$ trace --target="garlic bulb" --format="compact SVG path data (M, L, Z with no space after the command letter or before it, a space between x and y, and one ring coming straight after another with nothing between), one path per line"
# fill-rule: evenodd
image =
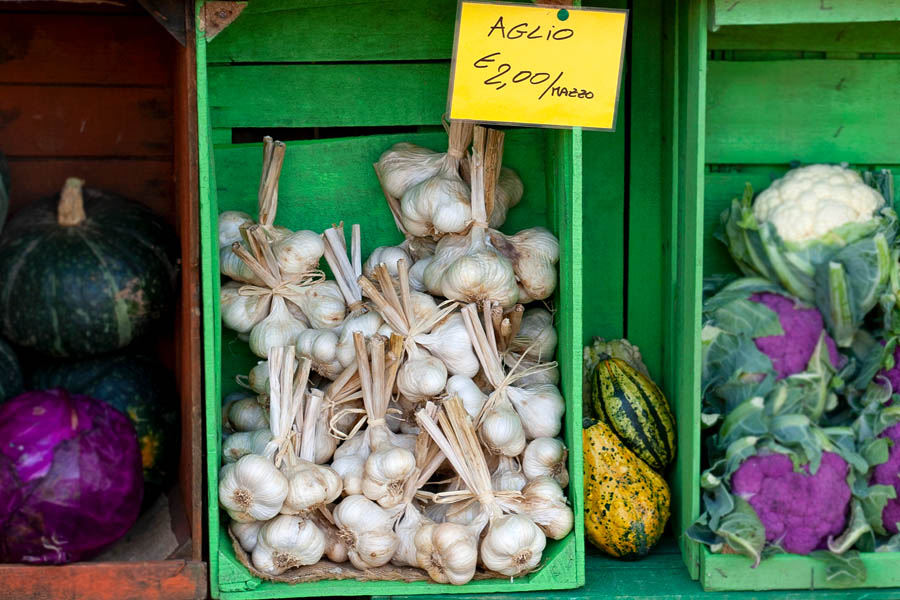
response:
M410 288L414 291L421 292L425 292L428 290L424 280L424 274L428 266L433 259L433 255L419 260L413 264L409 271L409 278Z
M260 521L254 521L243 523L232 521L229 526L230 530L235 537L242 548L247 552L252 552L257 544L257 539L258 533L264 523Z
M220 292L220 305L223 325L239 333L249 333L253 327L269 314L271 297L263 295L241 296L239 291L244 285L234 281L230 281L222 285Z
M237 432L253 432L265 428L269 425L267 412L259 403L256 398L250 397L246 397L232 403L228 406L227 417L230 425L233 430Z
M446 391L451 396L458 396L462 401L467 412L471 417L476 418L479 414L483 406L487 399L487 397L478 387L471 378L460 375L454 375L447 380Z
M547 298L555 291L557 282L556 265L559 259L559 243L556 237L548 230L542 227L536 227L521 231L513 236L507 236L496 231L491 231L491 243L512 262L519 282L526 295L532 300L542 300Z
M278 575L292 568L318 563L324 553L326 541L323 533L312 520L288 515L279 515L263 525L258 534L258 543L252 554L253 565L260 571L272 575Z
M257 324L251 331L249 343L252 352L262 358L267 358L271 347L294 346L301 332L306 329L304 325L295 319L289 312L282 297L273 295L272 299L271 310L268 316Z
M516 384L520 387L525 387L536 384L544 384L559 385L560 375L558 366L554 364L550 365L543 363L533 362L526 359L519 360L521 356L514 353L505 354L503 361L506 366L510 368L517 367L519 371L526 371L539 365L545 368L523 375L517 379Z
M399 566L418 566L417 551L415 540L418 530L431 522L410 502L400 514L394 529L398 539L398 546L391 560L392 564Z
M418 566L426 571L431 579L439 583L450 583L454 585L462 585L470 581L474 575L478 557L477 539L467 527L453 523L430 523L422 526L415 535L416 558Z
M499 229L505 222L509 208L516 206L520 201L524 191L524 187L521 180L513 170L502 166L500 172L495 194L493 209L490 216L489 226L493 229Z
M405 260L407 264L411 263L410 256L402 247L396 246L382 246L375 249L363 265L363 274L370 278L373 277L375 267L379 264L385 264L389 272L392 277L397 277L397 262L400 260Z
M355 361L356 357L353 340L353 334L357 332L361 333L366 339L376 334L383 322L382 317L375 311L369 311L355 316L349 316L345 321L339 339L336 354L338 360L342 366L347 367Z
M574 515L572 509L567 505L565 496L560 486L554 479L547 477L539 477L529 482L522 490L525 499L522 504L524 513L543 531L546 536L556 540L563 539L574 527Z
M385 565L391 560L397 548L399 541L392 529L393 520L388 512L360 494L347 497L338 504L333 513L335 523L347 548L349 558L354 567L364 570Z
M247 378L250 389L258 394L268 394L269 390L269 376L268 361L258 361L257 365L251 369Z
M472 377L479 371L479 361L474 351L461 315L453 314L432 328L431 333L415 335L414 342L423 347L435 357L441 360L450 374Z
M272 250L279 268L286 281L296 281L318 268L319 261L324 253L324 244L320 235L308 230L301 230L285 236L272 243Z
M219 256L220 272L224 275L234 280L259 286L265 285L260 277L256 275L253 271L233 250L234 246L226 246L219 249Z
M491 479L493 489L499 491L521 491L527 483L526 477L514 458L501 456L497 467L492 474Z
M546 544L546 537L539 527L527 516L516 514L507 514L494 519L481 543L480 554L482 562L487 569L511 577L523 575L535 569L539 563Z
M218 489L220 502L234 521L247 522L255 520L265 521L279 514L288 491L288 481L271 461L259 455L248 454L234 463L226 464L221 471Z
M348 455L337 458L335 454L331 467L342 479L343 494L347 496L362 495L363 478L366 459L357 455Z
M338 444L338 440L329 433L329 413L325 407L319 412L318 421L315 432L315 449L313 458L313 462L319 465L323 465L331 460Z
M535 362L553 360L557 344L557 332L553 325L553 315L544 308L531 308L525 311L517 334L511 341L507 350L512 353L516 353L516 359L524 353L527 358Z
M222 446L223 461L226 463L231 463L235 462L247 454L253 454L262 455L267 445L272 439L271 431L267 428L254 431L244 431L233 433L224 440Z
M552 478L562 487L568 486L569 476L566 466L566 461L568 454L566 447L558 438L539 437L531 441L526 448L522 460L522 469L525 476L530 480L545 476Z
M324 535L326 540L325 549L325 556L331 561L337 563L347 562L348 558L347 548L337 528L319 513L314 513L310 516L317 524Z
M437 244L434 255L419 261L426 263L421 272L421 278L426 291L430 294L437 296L442 295L441 285L442 277L448 266L465 255L470 244L469 237L462 235L453 235L442 238Z
M401 142L394 145L382 154L377 164L381 180L386 192L395 198L401 198L407 190L421 182L434 176L441 168L444 158L443 154L409 143Z
M403 495L403 484L416 465L415 457L408 449L385 444L380 448L372 452L365 462L362 489L364 495L384 507L388 508L398 505Z
M339 287L333 280L319 282L293 290L289 297L288 308L298 307L308 320L310 327L316 329L332 329L340 326L346 315L346 303Z
M241 211L225 211L219 214L218 223L218 246L220 249L224 247L230 247L233 243L242 241L241 227L253 224L253 219L251 215Z
M330 468L304 461L298 463L282 465L282 471L289 482L289 490L284 502L281 513L286 514L302 514L311 509L331 502L339 496L342 490L342 485L340 476Z
M520 455L526 446L526 437L522 421L517 413L507 401L484 413L479 433L483 444L490 452L512 457Z
M404 397L414 401L419 401L439 395L444 390L447 380L447 369L442 361L421 352L419 357L408 360L400 367L397 377L397 388Z
M338 337L332 330L307 329L300 333L297 339L296 346L297 354L311 360L314 371L329 379L334 379L344 370L337 358Z
M550 384L534 384L523 387L508 387L507 394L509 399L521 419L522 426L528 439L533 439L541 437L555 437L560 433L565 406L565 402L557 387Z

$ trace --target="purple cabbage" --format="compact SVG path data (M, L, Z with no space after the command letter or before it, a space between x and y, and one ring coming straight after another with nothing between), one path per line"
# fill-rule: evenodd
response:
M837 453L823 452L820 467L814 475L809 475L809 465L804 465L803 472L795 471L790 457L783 454L771 454L754 456L747 459L732 476L731 481L733 493L747 500L756 512L764 526L768 543L779 543L788 553L807 554L817 549L826 549L829 536L838 537L845 528L852 493L847 482L848 465Z
M897 523L900 522L900 422L886 429L879 437L885 437L892 440L893 444L890 450L888 460L884 463L875 466L871 479L870 484L879 484L892 486L897 493L897 498L888 500L882 512L882 520L885 530L892 534L898 533Z
M900 393L900 344L897 344L894 349L893 355L894 361L894 366L890 369L882 369L876 377L875 381L879 381L881 377L887 378L890 382L892 391L894 393ZM881 345L885 345L885 341L881 341ZM891 405L890 401L885 405Z
M805 370L818 343L824 327L822 315L815 307L801 308L797 306L796 301L775 293L764 292L751 294L749 300L762 304L777 313L784 335L758 337L754 339L756 347L771 359L778 380ZM831 364L836 367L840 367L844 359L838 352L834 341L827 333L825 339Z
M4 534L0 540L0 562L63 563L89 558L125 534L137 519L143 492L142 463L134 427L126 416L107 404L86 396L71 395L60 389L25 393L0 406L0 528Z

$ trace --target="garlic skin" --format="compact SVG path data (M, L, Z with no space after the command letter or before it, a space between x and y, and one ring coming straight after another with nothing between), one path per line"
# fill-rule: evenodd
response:
M497 467L491 475L492 488L497 491L521 491L528 482L526 476L518 465L515 459L501 456Z
M222 321L225 326L239 333L249 333L255 325L265 318L270 312L271 296L241 296L238 291L245 285L234 281L230 281L222 285L220 292L220 305Z
M317 424L313 462L319 465L323 465L330 462L338 445L338 440L329 433L328 412L324 406L319 414ZM339 475L335 474L339 479Z
M320 471L318 466L301 460L298 464L282 465L282 471L287 479L289 485L288 492L281 510L282 514L294 515L303 514L312 508L326 503L328 490L327 488L328 482Z
M427 290L424 279L424 273L428 266L433 261L433 255L419 260L409 269L409 282L411 290L419 292L426 292Z
M308 320L309 326L314 329L333 329L339 327L343 322L346 315L346 305L339 287L335 281L328 280L301 287L291 294L287 303L289 310L295 305Z
M280 575L289 569L317 563L324 553L326 543L324 534L312 520L288 515L279 515L263 525L259 532L257 545L252 554L253 565L260 571L272 575Z
M271 461L259 455L247 454L234 463L227 464L221 469L218 490L220 503L234 520L239 522L264 521L272 518L280 512L288 491L288 481Z
M566 466L568 454L567 447L557 438L539 437L531 441L525 449L522 459L522 467L525 477L532 480L542 477L549 477L553 479L563 488L569 484L569 476Z
M358 331L367 339L376 333L383 322L381 316L375 310L370 310L358 315L348 317L345 321L340 334L336 354L338 360L343 367L347 367L356 360L356 356L353 338L353 333Z
M323 533L326 541L325 550L325 556L331 561L337 563L347 562L348 558L347 548L341 537L337 528L320 514L313 514L312 518L318 524L319 528Z
M269 315L255 326L250 333L249 345L252 352L261 358L267 358L270 349L274 347L294 346L300 333L307 328L290 314L282 297L274 295Z
M459 163L443 165L440 171L432 177L409 188L402 196L400 206L400 219L409 234L419 237L431 237L438 239L448 233L457 233L463 231L471 220L471 207L469 202L470 190L455 170Z
M232 521L229 526L230 530L235 537L242 548L247 552L252 552L256 546L258 534L263 524L261 521L252 521L247 523L243 523Z
M482 442L487 449L494 454L500 454L511 457L518 456L526 448L526 437L522 421L517 413L508 403L505 402L486 412L483 418L479 432Z
M422 271L422 280L426 291L430 294L437 296L442 295L441 284L443 275L447 268L457 260L465 255L469 247L470 242L467 236L457 236L446 236L437 243L434 255L430 257Z
M331 467L338 475L342 480L343 493L347 496L361 495L365 464L366 459L356 455L348 455L338 458L334 458Z
M511 387L507 389L507 395L519 416L527 439L535 439L541 437L555 437L560 433L565 406L565 402L557 387L550 384L535 384L522 387Z
M495 231L490 232L491 242L499 251L513 263L516 276L522 288L531 300L542 300L547 298L555 291L557 283L556 265L559 260L559 242L550 231L542 226L523 230L512 236L507 236Z
M377 163L381 176L382 183L386 191L393 197L398 199L402 197L408 189L427 179L431 178L440 170L444 155L410 143L402 142L393 145L381 155Z
M282 275L286 281L297 281L317 268L320 260L324 253L324 243L320 235L308 230L301 230L285 236L272 243L271 247Z
M230 247L233 243L242 241L241 227L253 224L253 217L247 213L240 211L225 211L219 214L218 221L218 246L220 249L224 247Z
M297 337L296 348L298 356L309 358L312 363L312 369L323 376L332 380L339 376L343 368L337 358L338 337L332 330L306 329Z
M524 187L521 180L513 170L506 167L501 167L497 184L495 191L493 209L489 221L489 226L493 229L499 229L505 222L507 215L509 209L517 205L520 201L524 192Z
M560 374L558 366L555 366L517 379L516 384L519 387L526 387L537 384L548 384L558 386L560 379ZM527 358L519 362L519 355L512 353L504 355L504 364L510 368L515 368L518 363L518 369L523 370L536 366L541 363L529 361Z
M422 353L421 357L408 360L400 367L397 376L396 384L399 391L404 397L414 401L419 401L439 395L445 388L447 380L447 369L442 361L434 357Z
M256 398L250 397L246 397L229 404L227 412L227 418L232 429L237 432L254 432L268 427L269 423L267 411L260 405Z
M245 262L234 253L231 246L226 246L219 249L219 256L220 272L224 275L234 280L259 286L265 286L264 282L255 274Z
M262 455L267 445L272 439L272 435L270 429L258 429L260 430L249 432L237 432L229 436L224 440L222 446L223 460L226 464L235 462L247 454L253 454Z
M553 359L557 345L558 339L557 332L553 325L553 315L544 308L528 308L524 313L518 333L511 341L507 350L512 353L516 354L516 360L524 353L527 358L534 362L549 361Z
M477 538L465 526L452 523L424 524L416 534L414 539L417 565L426 571L431 579L439 583L449 583L455 585L463 585L473 578L476 568L478 556Z
M527 516L516 514L507 514L494 519L481 543L480 554L482 562L486 568L509 577L523 575L535 569L539 563L546 544L546 536Z
M415 542L416 535L421 528L431 522L412 504L407 504L395 525L394 530L398 538L398 547L390 563L399 566L418 566L417 555L417 548Z
M400 260L405 260L408 266L411 262L410 257L406 250L398 246L382 246L375 249L363 265L363 274L367 277L373 279L375 269L378 264L385 264L391 277L398 277L397 262Z
M441 360L450 374L472 377L479 371L480 364L474 350L461 315L458 313L454 313L433 328L429 334L422 334L415 336L414 341L427 350L435 357Z
M347 548L349 558L354 567L364 570L385 565L391 560L400 542L392 529L393 521L390 514L373 502L360 495L347 496L333 511L335 525L340 529L339 534L344 541Z
M467 303L473 302L480 303L486 300L494 300L503 308L509 308L517 303L519 296L518 285L512 263L491 245L484 230L476 226L469 235L470 243L464 254L448 265L440 277L440 294L447 298ZM437 257L431 264L432 269L438 262ZM441 254L440 243L435 257ZM428 270L426 270L426 285L429 279Z
M446 391L450 396L458 396L462 401L466 411L473 419L477 417L488 397L487 395L483 393L470 377L459 375L454 375L447 380Z
M523 488L522 492L525 497L523 504L523 512L543 531L546 536L556 540L563 539L574 527L574 515L572 509L567 505L565 496L562 489L556 481L549 477L540 477L531 481Z
M414 454L406 449L385 444L382 448L374 452L366 459L362 484L362 491L366 498L376 502L384 508L390 508L398 505L403 497L404 485L406 479L417 465Z

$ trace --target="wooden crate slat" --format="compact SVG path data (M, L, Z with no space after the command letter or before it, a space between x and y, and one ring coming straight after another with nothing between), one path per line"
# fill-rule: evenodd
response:
M0 85L0 136L3 152L9 156L42 156L63 157L90 156L171 157L173 140L172 121L173 103L171 90L162 88L139 88L62 86Z
M210 67L209 72L210 110L213 127L328 127L351 126L437 125L445 111L449 63L407 64L294 65L238 66Z
M900 20L900 0L792 0L780 2L769 0L709 0L713 3L710 18L710 28L729 25L756 25L786 23L837 23L892 21Z
M891 125L900 122L900 60L794 60L750 62L710 61L708 69L706 160L710 163L787 163L792 161L817 162L889 163L896 159L896 146L890 134Z
M3 32L0 38L0 81L7 83L69 83L92 84L165 85L173 79L170 67L172 58L168 35L162 27L150 26L145 15L64 15L33 13L7 13L4 5Z
M729 27L709 34L708 47L712 50L790 50L799 51L884 53L893 54L900 52L900 46L896 41L900 34L900 22L883 22L881 23L836 23Z
M305 2L302 7L287 0L253 0L237 21L213 40L208 47L208 62L315 62L449 59L452 49L456 2L452 0L430 0L426 2L389 3L384 1L342 2Z

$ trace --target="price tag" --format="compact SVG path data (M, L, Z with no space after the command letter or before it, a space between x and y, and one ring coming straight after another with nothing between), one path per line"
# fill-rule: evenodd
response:
M501 124L522 124L555 127L574 127L614 131L618 96L620 90L627 20L627 10L565 8L494 2L478 2L463 0L459 4L447 111L451 119Z

